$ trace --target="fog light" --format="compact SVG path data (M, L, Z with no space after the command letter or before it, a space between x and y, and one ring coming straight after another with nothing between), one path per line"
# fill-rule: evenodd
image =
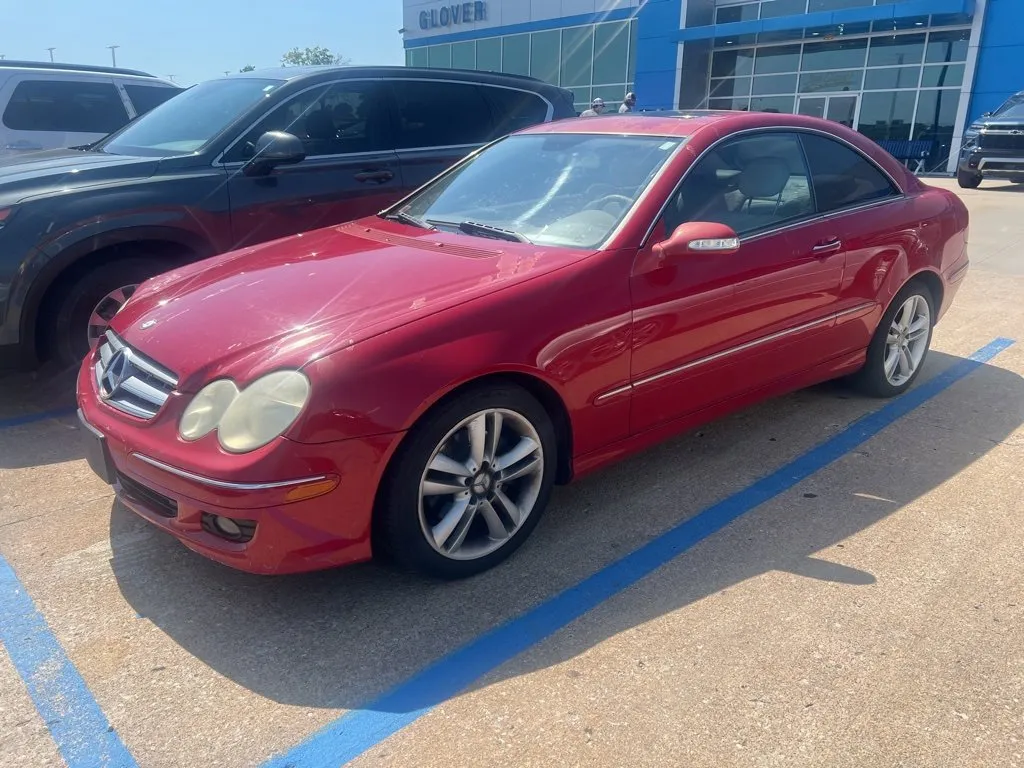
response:
M251 520L235 519L203 512L201 519L202 526L207 532L228 540L238 542L248 542L253 538L256 527L256 522Z

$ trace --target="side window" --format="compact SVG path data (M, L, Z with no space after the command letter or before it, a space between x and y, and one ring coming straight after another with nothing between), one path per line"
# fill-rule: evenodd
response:
M488 139L495 139L524 128L544 122L548 114L548 104L535 94L509 88L481 86L481 90L490 105L494 121L494 130Z
M142 115L181 92L178 88L149 86L125 83L124 88L138 115Z
M801 136L813 180L816 201L819 212L827 212L845 207L874 201L898 194L892 183L876 166L854 150L834 140L815 134L802 134Z
M668 234L682 223L697 221L722 223L730 226L741 236L804 217L814 212L807 171L799 141L796 136L786 133L768 133L728 140L705 154L686 176L682 185L666 208L665 223Z
M128 122L128 113L113 82L91 81L24 80L15 87L2 117L3 124L13 130L107 134L119 129Z
M301 139L308 157L383 151L391 149L387 104L381 85L374 81L354 81L316 87L298 95L271 111L231 149L224 162L244 161L252 157L259 137L269 131L286 131Z
M494 132L490 109L479 87L473 84L433 81L397 80L392 83L397 111L396 146L400 149L479 144L487 142Z

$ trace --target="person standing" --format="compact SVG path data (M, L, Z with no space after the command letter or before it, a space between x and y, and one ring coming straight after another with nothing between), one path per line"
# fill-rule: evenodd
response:
M605 102L600 98L596 98L592 101L591 108L581 113L580 117L594 117L603 114L605 107Z
M621 114L633 112L636 104L636 96L634 92L628 92L625 96L624 100L618 111Z

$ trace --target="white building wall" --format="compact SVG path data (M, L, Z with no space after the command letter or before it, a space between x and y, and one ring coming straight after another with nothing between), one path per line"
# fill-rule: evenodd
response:
M484 1L485 17L483 21L474 20L467 23L461 21L463 9L455 10L455 6L464 6L468 3L439 0L403 0L403 14L404 38L409 41L463 32L505 27L520 24L587 14L599 14L625 8L637 8L644 0L488 0ZM421 29L421 13L425 12L428 19L432 18L439 22L441 7L448 7L448 25ZM459 24L452 21L456 14L461 18Z

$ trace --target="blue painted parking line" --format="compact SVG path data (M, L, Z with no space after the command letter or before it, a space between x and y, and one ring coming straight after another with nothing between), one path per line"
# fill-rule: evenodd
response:
M642 547L527 612L447 655L359 710L350 711L286 753L268 761L263 768L335 768L354 759L462 691L484 675L557 632L587 612L631 586L736 519L786 491L837 460L969 374L1014 343L1011 339L997 339L922 385L855 422L836 435L762 479L674 527Z
M51 419L61 418L75 414L76 410L73 406L69 408L59 409L43 412L28 414L4 419L0 419L0 430L12 427L21 426Z
M87 687L85 682L65 653L9 564L0 555L0 639L56 745L68 768L134 768L136 763L106 719Z

